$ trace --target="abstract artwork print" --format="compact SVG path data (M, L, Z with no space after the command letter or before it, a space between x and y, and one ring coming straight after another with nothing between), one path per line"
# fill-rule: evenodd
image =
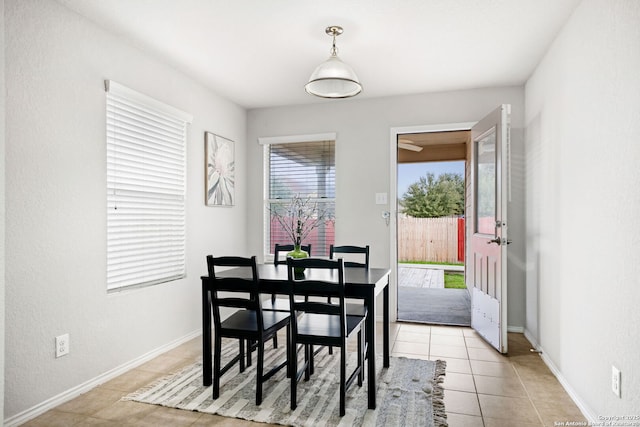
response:
M206 189L205 202L207 206L233 206L234 202L235 171L234 154L234 145L233 141L209 132L205 132L206 181L205 186Z

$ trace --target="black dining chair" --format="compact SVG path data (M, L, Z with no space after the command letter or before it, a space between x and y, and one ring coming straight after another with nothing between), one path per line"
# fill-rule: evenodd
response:
M346 389L357 379L358 386L362 386L364 375L364 358L365 316L347 316L345 309L345 294L344 265L342 259L330 260L314 258L298 259L287 258L288 278L291 290L289 296L291 312L291 344L289 348L291 365L291 411L297 408L297 384L303 375L307 382L312 374L314 345L335 347L340 349L340 382L339 386L340 416L344 416L346 411L345 404ZM357 366L347 377L347 340L357 334ZM304 362L302 368L298 370L298 347L300 343L304 349ZM317 275L323 279L305 278L306 274L312 276L317 272L325 272L327 276ZM324 300L311 300L310 297L332 298L337 303L329 303ZM305 268L305 273L300 277L296 277L294 268ZM301 301L297 297L305 297Z
M278 364L266 373L264 373L264 360L265 342L275 336L280 329L286 329L287 335L287 347L290 343L290 317L289 313L262 310L259 289L259 281L255 255L251 258L235 257L215 257L208 255L207 260L209 277L213 278L211 286L211 301L214 323L214 346L213 353L214 357L213 376L213 399L218 399L220 391L220 377L238 362L241 373L245 371L245 349L249 365L253 348L257 348L256 385L256 405L261 405L263 383L285 366L289 370L289 350L284 361ZM221 366L222 338L231 338L238 339L240 352L223 367ZM246 267L251 273L241 277L220 277L216 275L216 267ZM221 306L238 310L223 320L220 311Z
M270 311L280 311L289 313L290 310L288 298L277 298L275 294L271 294L271 298L267 300L263 301L263 310ZM294 244L280 244L276 243L274 247L274 265L286 265L286 256L281 258L281 255L294 250ZM311 254L311 244L306 245L301 245L301 249ZM273 338L273 347L278 348L278 338L276 334Z
M344 245L338 246L330 245L330 259L334 259L337 257L333 255L339 254L343 255L344 263L345 267L354 267L369 268L369 245L363 246ZM350 257L348 261L344 256L344 254L355 254L353 258L357 257L358 261L353 260L352 261Z
M348 245L338 246L330 245L330 259L335 259L337 256L346 254L353 255L352 259L358 258L358 261L352 260L344 262L345 267L354 268L362 268L369 269L369 246L358 246ZM347 315L354 315L359 316L364 315L366 309L365 308L363 302L347 302L346 307Z

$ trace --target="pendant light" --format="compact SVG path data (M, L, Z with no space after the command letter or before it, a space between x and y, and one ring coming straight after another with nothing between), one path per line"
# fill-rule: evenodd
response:
M327 35L332 36L333 42L330 57L316 68L305 87L306 92L313 95L325 98L346 98L354 96L358 94L363 90L357 76L351 67L340 60L337 55L336 40L336 36L343 34L343 28L339 26L329 26L325 31Z

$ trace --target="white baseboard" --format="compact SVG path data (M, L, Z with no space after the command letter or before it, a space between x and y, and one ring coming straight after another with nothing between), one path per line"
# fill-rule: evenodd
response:
M74 398L132 369L137 367L158 356L200 335L203 331L197 330L186 335L130 361L104 373L90 380L61 393L9 418L4 420L4 427L11 427L20 425Z
M586 404L567 380L555 364L546 354L543 348L528 330L524 330L524 334L525 336L536 350L540 352L541 358L553 374L558 380L569 396L580 410L590 424L596 425L598 422L597 414Z
M508 332L515 333L524 333L524 327L518 326L508 326L507 329Z

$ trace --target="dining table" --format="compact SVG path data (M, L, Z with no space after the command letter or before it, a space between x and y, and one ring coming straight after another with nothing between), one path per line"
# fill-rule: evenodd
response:
M368 408L372 409L376 408L376 302L378 296L382 293L383 367L388 368L390 364L389 331L390 324L389 311L389 284L390 268L374 268L344 267L345 297L362 300L367 308L367 313L365 323L365 337L367 348L367 380ZM208 276L202 276L202 301L203 383L205 387L212 384L212 326L211 287L213 278ZM287 265L258 264L257 269L259 281L260 293L269 294L289 295L289 287ZM304 272L305 278L318 280L333 281L336 273L319 270L309 270ZM215 273L219 277L251 277L250 269L236 267Z

